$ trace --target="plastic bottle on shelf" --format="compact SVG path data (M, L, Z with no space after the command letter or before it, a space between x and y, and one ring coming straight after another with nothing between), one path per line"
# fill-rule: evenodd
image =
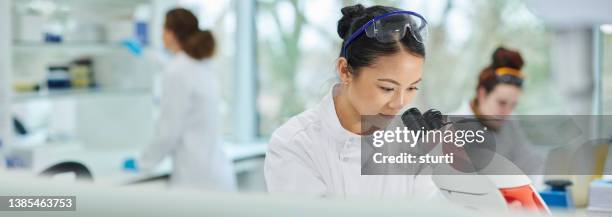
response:
M150 9L151 8L146 5L140 5L136 7L134 14L134 20L135 24L134 29L135 37L142 45L146 45L149 43L149 39L148 24L150 20Z
M56 22L53 22L44 27L44 42L47 43L61 43L63 40L63 29L62 25Z

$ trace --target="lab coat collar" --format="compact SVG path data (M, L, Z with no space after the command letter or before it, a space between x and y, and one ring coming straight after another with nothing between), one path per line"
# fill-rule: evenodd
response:
M345 129L340 123L336 110L334 102L334 96L337 95L338 88L340 88L340 84L336 82L331 88L327 95L324 98L320 105L320 111L322 111L322 119L323 125L325 130L329 130L329 134L333 137L332 139L337 142L346 142L348 141L353 142L360 141L361 136L351 132Z
M187 54L183 51L178 51L180 52L176 53L177 61L192 62L198 62L198 60L192 58Z
M191 57L183 51L180 51L175 54L176 58L174 59L178 62L186 62L200 64L206 64L210 62L210 59L206 58L207 59L198 60L200 59L195 59Z

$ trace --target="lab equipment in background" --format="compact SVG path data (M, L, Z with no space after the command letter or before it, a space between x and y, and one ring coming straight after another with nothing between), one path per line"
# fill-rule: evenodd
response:
M472 209L488 211L502 211L506 212L515 208L547 214L550 214L548 207L531 184L531 180L525 175L484 175L477 173L465 173L456 170L450 166L445 165L442 167L437 167L434 172L433 180L447 199ZM493 167L497 167L501 164L507 164L500 167L508 168L515 167L511 162L500 155L495 154L492 165L498 165Z
M88 58L82 58L80 59L74 60L70 66L70 70L71 84L73 88L82 88L95 87L95 84L93 70L93 61Z
M14 92L35 92L40 90L40 86L37 81L27 80L14 80L12 84Z
M572 181L572 185L567 187L570 189L573 203L575 207L582 207L586 206L589 198L588 191L591 183L595 180L601 179L604 172L604 167L609 144L607 139L596 139L588 141L579 137L567 146L558 147L551 150L548 155L546 163L546 171L554 171L553 175L546 175L544 180L555 179L566 179ZM576 171L583 171L579 174L576 174Z
M591 182L589 189L589 193L588 208L589 211L602 212L612 213L612 180L606 179L601 179L603 180L598 180Z
M21 120L14 116L12 119L13 121L13 126L16 134L21 135L27 135L28 133L28 131L24 124L21 121Z
M150 9L146 5L142 5L137 7L134 13L134 35L137 40L143 45L148 45L149 41L148 23L150 19Z
M44 31L44 42L49 43L61 43L63 40L63 28L61 24L57 23L50 23L45 26Z
M135 27L136 32L136 36L141 43L144 44L148 44L148 35L147 31L148 31L147 23L138 21L140 22L136 22L136 29Z
M58 43L62 42L62 36L56 33L50 32L46 32L44 35L44 41L47 43Z
M93 178L92 174L88 168L84 165L80 163L76 162L63 162L58 164L57 164L50 167L41 172L40 176L45 177L49 177L53 178L58 175L66 173L74 173L74 178L78 181L85 181L92 182Z
M549 214L550 211L535 189L531 184L531 180L525 175L520 172L521 170L509 160L497 153L491 152L492 159L488 166L477 172L465 172L446 164L442 164L434 169L433 181L447 199L470 208L481 210L486 210L507 211L517 205L517 208ZM434 109L430 109L422 115L419 110L415 108L411 108L402 114L402 121L406 127L412 130L417 130L421 129L430 130L438 130L450 124L473 121L470 119L465 119L453 122L449 122L446 117L440 112ZM503 175L488 175L497 173L490 172L504 167L511 176ZM427 147L420 151L430 152L434 147Z
M46 87L50 90L74 88L90 88L97 87L94 75L93 66L93 60L87 56L73 60L69 65L60 64L48 66L46 79ZM37 82L25 80L18 80L13 83L13 89L17 92L36 92L41 89Z
M65 89L70 88L71 84L71 80L69 72L69 67L65 65L54 65L48 67L47 80L47 85L48 89Z
M492 178L502 194L507 204L511 205L518 202L522 208L535 211L539 211L549 213L548 207L546 205L535 189L531 184L531 180L527 176L523 175L517 175L519 176L501 177L495 176Z
M572 199L571 192L568 187L572 185L572 182L568 180L549 180L545 182L549 187L544 191L540 192L540 195L542 198L550 208L563 208L568 209L574 208L574 204Z
M6 159L6 168L13 169L19 169L30 168L31 165L29 160L22 157L23 156L17 156L9 155L5 157Z
M15 42L33 44L42 42L47 43L97 44L102 44L106 43L117 44L126 39L135 39L148 46L150 40L150 24L152 11L150 6L145 3L134 5L133 12L126 11L116 15L104 18L94 18L90 17L87 11L80 11L75 8L65 7L68 3L51 2L43 8L33 5L35 2L17 4L16 8L13 38ZM85 19L81 19L82 14L88 17Z
M65 30L63 36L64 40L63 41L67 43L78 44L88 44L86 43L94 44L98 44L106 42L106 32L105 28L102 24L94 22L85 22L77 20L73 20L73 21L66 25Z
M116 20L111 20L106 23L105 28L107 29L106 34L106 38L109 44L119 44L124 40L129 38L133 38L134 34L134 22L130 19L114 19Z

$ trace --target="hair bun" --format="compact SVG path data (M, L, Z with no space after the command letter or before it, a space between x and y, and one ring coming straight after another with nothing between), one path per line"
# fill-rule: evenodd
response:
M520 53L516 51L504 48L505 47L498 47L494 52L492 56L492 59L491 68L495 69L503 67L507 67L512 68L517 70L521 70L524 64L523 60Z
M345 39L346 39L348 33L350 29L351 23L353 22L353 18L358 16L364 12L365 11L365 7L364 6L360 4L355 4L357 5L349 6L345 7L341 9L341 14L342 12L343 16L338 22L337 31L340 38Z

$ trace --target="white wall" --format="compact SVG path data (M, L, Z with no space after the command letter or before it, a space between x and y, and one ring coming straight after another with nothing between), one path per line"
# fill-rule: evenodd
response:
M525 0L525 2L530 9L537 16L545 21L549 26L562 27L568 27L589 26L595 24L608 23L612 23L612 16L610 16L610 10L612 7L612 1L606 0L583 0L579 1L573 0Z
M10 71L11 67L11 40L10 42L11 34L11 1L2 0L4 1L0 1L0 72L0 138L2 141L4 148L9 142L11 133L10 102L11 75ZM0 149L1 154L2 149Z
M588 115L592 112L594 88L594 70L592 58L594 58L593 33L592 28L586 27L576 28L569 29L558 29L554 31L551 54L551 67L553 80L555 88L564 99L569 99L567 111L569 114L582 115Z

